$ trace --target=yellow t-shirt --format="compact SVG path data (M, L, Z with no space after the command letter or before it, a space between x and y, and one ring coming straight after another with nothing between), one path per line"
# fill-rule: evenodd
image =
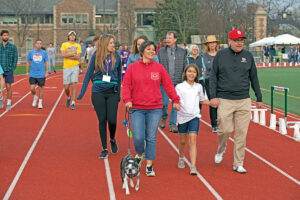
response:
M66 51L66 53L80 53L81 55L81 46L79 44L75 43L65 42L64 44L63 42L61 49L62 51ZM64 63L63 68L71 68L75 66L79 65L79 60L76 60L64 58Z

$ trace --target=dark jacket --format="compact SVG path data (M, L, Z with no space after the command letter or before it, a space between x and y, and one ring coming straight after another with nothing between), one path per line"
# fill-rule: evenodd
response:
M250 98L249 94L250 82L252 88L254 91L257 98L257 102L262 102L262 96L258 79L256 66L252 55L248 50L243 50L238 53L235 52L229 47L218 52L213 62L213 68L210 75L210 92L211 98L221 98L235 100Z
M84 79L82 86L81 91L77 98L80 99L84 96L85 93L90 80L94 73L96 74L93 79L94 82L92 88L92 92L104 92L112 88L116 85L118 86L118 90L117 90L119 97L120 95L121 73L121 58L119 54L116 54L116 59L114 67L108 71L108 75L112 77L110 83L104 82L97 82L102 80L104 73L106 76L106 72L104 72L100 71L95 73L95 64L96 54L92 54L94 55L92 56L86 73ZM104 62L104 67L106 70L106 65Z
M195 60L194 57L191 55L187 57L187 64L196 64L199 70L200 76L201 78L202 76L202 71L203 67L202 62L202 55L200 55L198 54Z
M187 65L186 58L186 52L183 48L179 47L176 44L175 51L175 80L173 80L174 85L178 84L182 82L182 74L186 65ZM168 73L169 73L169 61L167 49L169 47L167 44L167 46L160 48L157 54L157 55L159 62L160 63L164 66Z

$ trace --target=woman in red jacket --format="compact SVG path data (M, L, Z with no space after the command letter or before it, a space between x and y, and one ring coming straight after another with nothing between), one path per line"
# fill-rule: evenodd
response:
M130 109L133 138L135 150L137 152L136 159L140 165L145 157L147 161L146 172L146 176L155 176L155 173L153 169L152 162L155 158L156 146L156 138L159 122L162 115L162 109L163 105L162 100L162 96L160 90L160 85L162 85L168 96L174 101L174 109L179 110L180 108L179 101L179 97L176 92L173 84L168 74L168 73L162 65L153 61L156 47L153 41L145 41L141 46L139 51L142 58L140 61L133 63L129 66L124 77L123 87L122 90L123 100L127 109Z

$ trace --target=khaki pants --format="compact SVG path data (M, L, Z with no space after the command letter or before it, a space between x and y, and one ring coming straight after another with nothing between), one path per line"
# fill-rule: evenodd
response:
M245 153L246 139L248 128L250 122L250 118L251 100L250 98L239 100L231 100L219 98L219 104L217 113L218 117L217 119L218 123L218 144L219 144L217 153L220 153L224 151L226 147L230 134L234 129L234 161L233 166L243 166L243 164Z

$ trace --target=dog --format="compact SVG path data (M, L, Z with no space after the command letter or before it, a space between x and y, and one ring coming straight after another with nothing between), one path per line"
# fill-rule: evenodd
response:
M136 177L136 183L135 190L137 191L139 190L140 178L140 168L135 158L134 158L129 154L122 158L120 166L120 172L123 185L122 184L122 189L125 189L126 193L126 195L130 195L128 183L128 179L130 179L130 185L133 189L134 185L132 178L135 177Z

